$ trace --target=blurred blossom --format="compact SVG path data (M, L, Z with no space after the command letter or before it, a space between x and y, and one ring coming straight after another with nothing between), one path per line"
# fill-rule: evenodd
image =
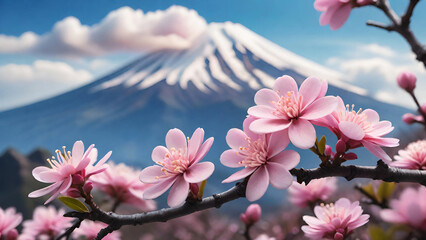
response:
M151 166L144 169L139 176L142 182L154 185L145 190L143 197L146 199L154 199L161 195L171 187L167 201L169 207L175 207L185 202L189 192L190 183L198 183L210 177L214 170L214 164L210 162L205 162L199 163L205 156L210 149L213 143L213 137L209 138L203 144L204 136L204 131L201 127L194 131L191 139L187 139L182 131L178 129L170 129L166 136L166 144L167 148L163 146L157 146L152 153L152 159L157 165Z
M263 196L267 189L269 184L279 189L283 189L287 188L291 185L293 178L289 171L299 163L300 159L300 155L296 152L292 150L283 151L289 143L289 139L286 131L281 131L269 134L256 134L248 128L255 118L250 116L243 122L243 127L244 131L235 128L228 131L226 138L227 144L232 148L223 152L220 158L221 163L228 167L235 168L244 167L243 169L233 174L222 182L227 183L250 177L247 184L246 192L246 196L249 201L253 201L257 200Z
M65 210L61 209L57 211L53 206L46 207L40 206L34 210L33 215L33 219L24 221L23 226L23 232L19 239L22 240L35 240L33 239L42 240L48 240L53 239L61 234L68 228L72 225L73 218L64 217Z
M401 72L397 77L397 82L399 86L400 87L410 93L415 89L416 85L417 78L416 77L413 73L409 72Z
M372 0L316 0L314 4L315 10L323 12L320 17L320 24L325 25L329 24L332 30L336 30L342 27L349 17L352 8L364 6L372 3Z
M398 151L398 155L394 156L395 161L391 163L391 166L408 169L411 169L426 170L426 140L418 140L418 141L410 143L405 149L401 150Z
M146 189L152 185L142 183L139 179L139 175L140 171L132 168L122 163L118 164L110 163L108 169L102 173L95 176L92 179L94 186L115 200L116 202L128 204L138 208L144 211L150 211L155 209L156 205L155 201L151 200L147 200L143 199L143 194Z
M70 151L66 152L63 146L63 153L56 149L57 160L52 156L52 160L46 159L52 168L44 167L44 166L35 168L32 172L35 179L44 183L54 183L47 187L32 192L27 196L34 198L52 193L52 196L44 203L47 204L53 200L61 194L65 194L69 190L73 189L84 184L85 181L89 179L90 176L97 174L105 170L108 166L104 163L110 158L111 151L106 154L96 165L94 165L97 159L97 149L95 149L93 144L84 152L84 145L82 141L76 141L73 146L72 155Z
M0 239L14 240L17 236L17 232L15 228L22 222L22 214L18 213L16 213L16 209L12 207L11 207L4 210L0 207Z
M347 198L341 198L334 204L321 205L314 208L315 217L309 216L303 216L303 220L309 225L302 226L302 230L309 239L327 239L342 240L349 236L355 229L367 223L369 219L369 214L362 214L363 210L358 201L351 203Z
M251 225L255 223L260 220L261 216L262 210L259 204L250 204L245 213L241 214L240 219L247 225Z
M399 198L390 201L390 209L386 209L382 210L380 214L382 219L387 222L399 224L405 224L417 229L421 230L426 231L426 205L424 200L426 199L426 187L421 186L417 189L412 188L408 188L404 189Z
M278 132L288 129L288 134L291 141L296 147L304 149L310 148L314 145L316 138L316 133L311 121L325 116L331 113L337 107L337 101L335 97L331 96L325 96L328 86L326 81L321 82L318 78L312 77L307 78L302 84L299 90L296 81L291 77L286 75L277 79L274 84L273 90L269 89L262 89L257 92L254 99L257 105L248 109L248 114L257 118L260 118L250 123L250 130L259 134L264 134Z
M276 238L272 237L270 237L266 234L263 234L259 235L259 236L254 239L256 240L276 240Z
M73 233L73 237L77 239L88 240L94 240L101 229L102 229L108 226L104 223L100 222L95 222L88 220L84 220L81 224L79 228L75 229ZM102 238L104 240L119 240L121 239L121 235L120 231L115 231L111 233Z
M314 122L317 124L329 128L339 139L346 143L347 148L351 149L363 146L377 157L390 164L391 159L385 151L380 147L395 147L399 145L399 139L393 138L385 138L384 136L392 131L394 128L390 121L380 121L380 117L376 111L369 109L355 111L353 106L345 105L343 101L339 96L338 99L338 107L333 113Z
M289 189L290 196L289 197L291 202L296 205L303 208L319 201L325 201L336 191L337 187L337 178L333 177L328 178L324 178L311 180L307 186L305 183L300 184L295 180L292 185Z

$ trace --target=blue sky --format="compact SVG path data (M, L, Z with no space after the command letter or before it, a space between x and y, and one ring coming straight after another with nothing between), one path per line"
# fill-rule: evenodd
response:
M419 67L409 54L409 47L399 35L365 26L366 20L370 19L387 22L383 14L373 7L366 7L352 11L351 15L347 23L337 31L330 30L328 26L320 26L318 22L320 13L313 9L313 0L302 0L292 1L288 0L264 1L257 0L235 1L224 0L208 1L193 0L181 1L115 1L99 0L85 1L81 0L65 1L0 0L0 34L17 37L28 31L41 35L51 32L55 23L69 16L74 16L84 25L91 26L98 23L110 12L124 6L128 6L134 9L140 9L145 13L158 10L164 10L173 5L180 5L197 11L208 23L230 21L240 23L266 38L300 55L348 75L349 80L363 87L369 86L381 100L391 100L394 87L388 87L385 93L374 90L385 83L390 84L391 78L386 68L410 69L420 76L425 76L424 69ZM21 66L26 65L34 67L36 61L49 61L38 63L42 65L50 62L63 63L72 68L71 78L79 77L83 80L72 83L56 81L39 84L38 94L34 94L34 86L38 80L28 79L23 83L16 79L0 79L0 110L24 104L56 94L85 83L105 73L110 69L121 65L139 55L141 53L121 53L105 54L101 56L73 59L32 54L12 53L2 53L0 57L0 67L12 64ZM414 14L412 27L420 40L426 40L426 30L424 26L426 15L420 13L426 11L426 3L420 2ZM390 0L396 12L403 12L408 1L402 0ZM65 65L57 65L56 69L61 69L65 72L71 72ZM58 86L46 91L46 84ZM370 65L375 67L366 66L365 60L372 61ZM26 88L31 89L31 94L25 94ZM97 69L91 65L103 66ZM372 78L378 84L371 84Z

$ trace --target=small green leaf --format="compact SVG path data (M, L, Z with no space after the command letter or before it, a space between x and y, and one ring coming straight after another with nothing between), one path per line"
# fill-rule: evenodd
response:
M200 201L202 199L206 184L207 180L205 180L201 183L199 191L197 195L197 197Z
M361 187L364 191L366 193L371 197L375 199L376 199L376 196L373 185L370 182L369 184Z
M388 239L387 236L386 232L381 228L378 226L374 225L370 225L368 228L368 232L371 238L371 240L381 240Z
M391 196L396 186L397 185L393 182L382 182L378 189L377 194L377 200L382 203L384 200L388 200Z
M319 153L323 155L325 150L326 142L326 137L324 136L323 135L318 144L318 149Z
M79 212L89 212L89 210L84 203L83 204L80 200L73 198L64 196L60 196L62 197L57 198L67 206L72 209Z

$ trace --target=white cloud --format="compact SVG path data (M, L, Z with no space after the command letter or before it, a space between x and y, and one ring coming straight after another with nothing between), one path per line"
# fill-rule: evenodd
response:
M194 39L205 30L207 23L196 11L179 6L172 6L166 10L144 13L139 9L135 10L129 7L123 7L111 12L103 19L99 23L92 26L82 25L78 18L72 17L68 17L56 23L51 32L42 35L38 35L31 32L27 32L18 37L0 35L0 53L23 53L71 57L98 56L117 51L140 51L144 52L151 51L158 49L183 49L189 47Z
M361 53L358 51L355 55L350 52L346 55L350 57L334 57L327 60L327 65L331 67L336 68L342 72L346 78L345 80L349 81L358 86L368 90L371 96L382 101L396 104L411 108L415 108L414 104L409 95L398 87L396 80L397 75L401 72L406 71L412 71L418 78L416 90L416 94L421 100L426 101L426 72L424 66L416 60L412 54L400 53L387 47L380 46L376 44L368 44L357 48L365 51Z
M32 65L16 64L9 64L0 66L0 109L5 109L33 102L45 98L50 97L89 82L92 78L92 74L85 70L78 70L63 62L54 62L42 60L37 60Z

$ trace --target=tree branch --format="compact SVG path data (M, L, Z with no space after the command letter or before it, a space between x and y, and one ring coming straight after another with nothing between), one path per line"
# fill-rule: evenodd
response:
M405 13L400 18L393 10L390 5L389 0L376 0L375 4L372 4L384 12L391 22L391 24L387 25L375 22L367 21L367 25L375 27L389 31L394 31L399 33L409 44L413 53L415 53L417 60L423 63L426 68L426 47L419 42L410 28L410 23L413 12L417 4L421 0L410 0L410 2Z
M246 182L242 182L224 192L207 197L199 201L191 202L187 202L182 206L174 208L167 208L149 212L127 215L121 215L110 212L105 212L98 208L94 208L90 213L70 212L65 214L66 217L73 217L81 219L89 219L95 221L100 221L109 225L101 230L96 239L99 240L111 232L119 229L125 225L140 225L153 222L165 222L169 220L187 215L196 212L212 208L218 208L225 203L232 201L239 198L245 197ZM336 176L345 178L349 181L355 178L359 178L378 179L389 182L412 182L426 185L426 171L402 169L390 167L380 160L376 167L364 166L330 166L313 169L292 169L290 172L297 177L297 181L308 183L314 179Z
M76 221L75 221L73 225L69 228L62 234L57 237L56 236L56 240L59 240L65 237L66 240L70 239L72 232L77 228L79 228L81 223L84 219L85 218L80 218Z

